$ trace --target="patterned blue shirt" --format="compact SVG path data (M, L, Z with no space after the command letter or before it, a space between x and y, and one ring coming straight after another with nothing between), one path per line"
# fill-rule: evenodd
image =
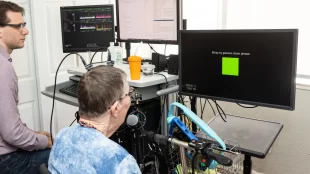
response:
M70 173L79 174L94 174L98 173L111 174L141 174L140 170L135 159L122 147L102 134L102 133L92 128L84 127L78 124L64 129L60 131L57 135L51 151L48 166L49 171L53 174L72 174Z

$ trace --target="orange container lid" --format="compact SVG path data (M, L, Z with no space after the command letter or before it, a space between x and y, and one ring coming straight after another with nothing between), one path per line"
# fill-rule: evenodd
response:
M128 59L128 61L142 61L142 58L139 56L130 56Z

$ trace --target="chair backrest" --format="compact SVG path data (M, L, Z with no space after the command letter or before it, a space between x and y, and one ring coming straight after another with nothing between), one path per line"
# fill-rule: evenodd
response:
M41 174L51 174L51 171L50 173L45 163L44 163L42 164L41 164L39 169L40 173Z

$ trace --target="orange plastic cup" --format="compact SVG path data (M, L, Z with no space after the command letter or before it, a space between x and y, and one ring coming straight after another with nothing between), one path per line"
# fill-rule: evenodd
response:
M131 56L128 58L130 71L131 80L138 80L140 79L141 71L141 64L142 58L138 56Z

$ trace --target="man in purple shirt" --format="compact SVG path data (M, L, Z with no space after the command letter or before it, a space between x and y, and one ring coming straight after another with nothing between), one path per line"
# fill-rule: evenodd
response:
M39 166L43 163L48 163L50 149L52 145L50 136L48 132L37 132L30 129L21 121L18 106L18 80L14 68L11 63L12 61L10 55L14 49L23 48L26 36L29 32L25 27L25 23L23 18L24 10L23 8L14 3L6 1L0 1L0 173L31 173L29 174L39 173Z

